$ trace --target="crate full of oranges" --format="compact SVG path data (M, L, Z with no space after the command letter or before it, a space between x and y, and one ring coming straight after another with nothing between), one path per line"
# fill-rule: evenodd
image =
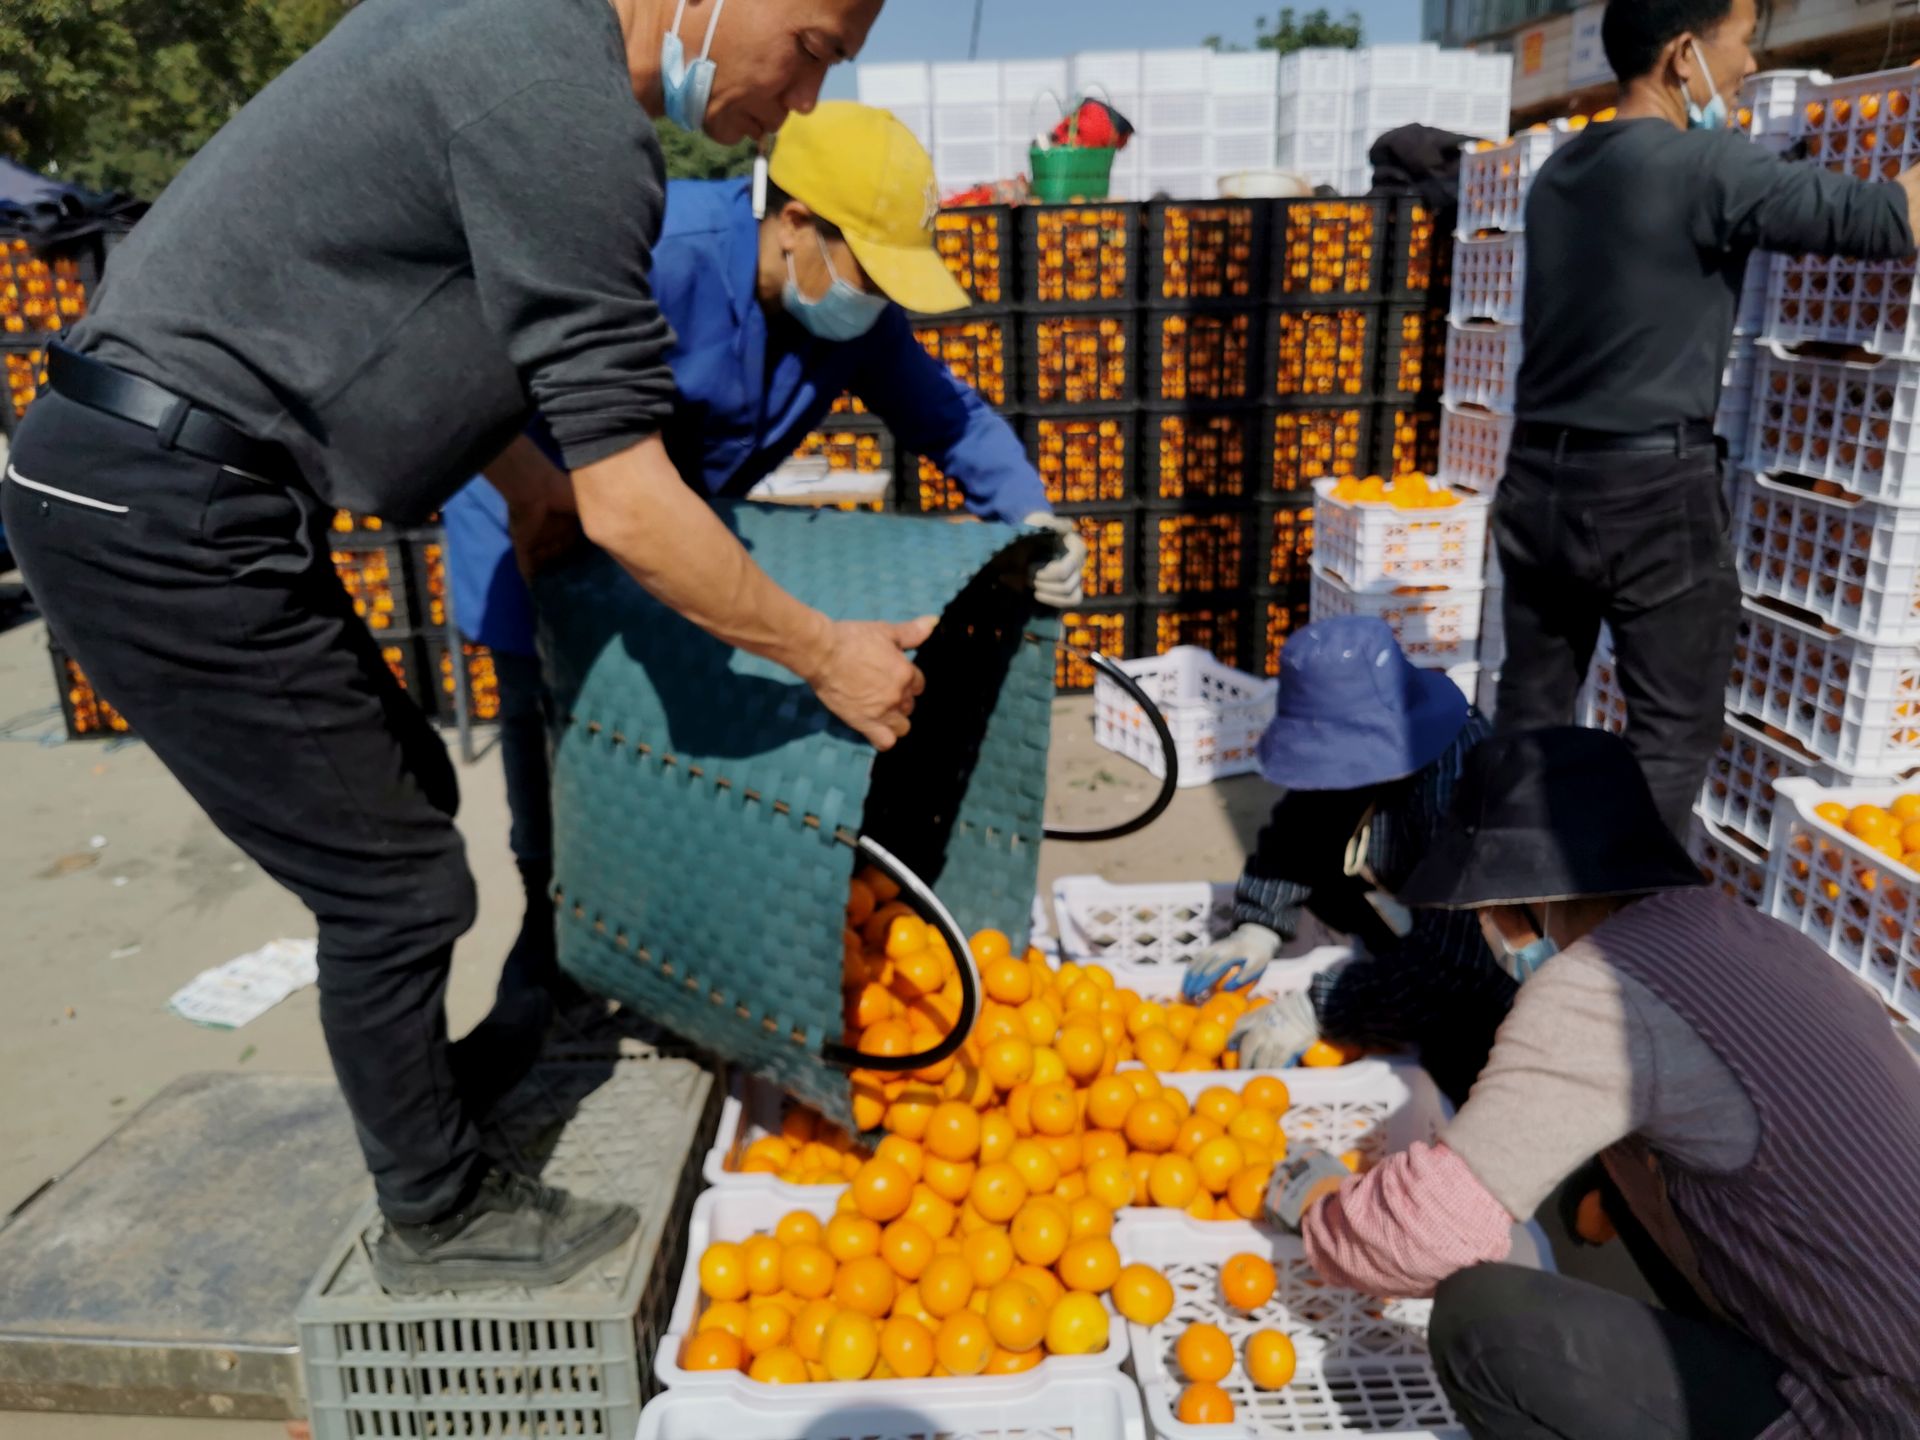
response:
M1315 555L1318 562L1354 589L1390 588L1411 584L1460 584L1481 582L1484 571L1487 521L1491 500L1459 494L1414 472L1387 480L1379 476L1315 481Z

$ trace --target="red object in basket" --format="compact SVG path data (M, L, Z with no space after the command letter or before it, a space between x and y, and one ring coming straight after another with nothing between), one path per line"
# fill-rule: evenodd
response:
M1084 148L1112 147L1118 149L1125 147L1134 130L1130 122L1109 104L1090 98L1082 101L1076 116L1064 117L1051 133L1050 138L1057 145L1072 145Z

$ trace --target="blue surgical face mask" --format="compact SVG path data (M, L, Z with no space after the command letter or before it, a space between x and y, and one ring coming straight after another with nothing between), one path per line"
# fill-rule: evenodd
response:
M724 0L716 0L704 37L700 57L690 64L685 61L684 50L678 31L687 1L680 0L672 22L662 41L661 70L664 115L676 124L696 134L704 134L704 121L716 70L715 63L708 56Z
M865 293L838 275L834 268L823 238L814 230L830 282L826 294L812 301L803 295L798 286L791 253L786 255L787 275L782 297L785 308L809 332L823 340L841 342L857 339L873 328L889 303L885 297Z
M1689 87L1683 86L1683 97L1685 101L1689 129L1717 130L1728 127L1729 115L1725 99L1718 90L1706 61L1696 42L1690 42L1694 56L1712 92L1711 100L1702 108L1693 99Z
M1545 933L1545 922L1542 918L1534 926L1541 937L1519 948L1512 947L1501 937L1498 957L1503 969L1518 983L1523 984L1559 951L1558 943Z

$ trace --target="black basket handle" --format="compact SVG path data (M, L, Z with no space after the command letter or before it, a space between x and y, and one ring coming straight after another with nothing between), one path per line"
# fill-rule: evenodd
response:
M1086 650L1061 640L1062 647L1085 659L1098 671L1123 689L1140 707L1153 728L1162 748L1165 764L1161 789L1150 804L1137 816L1115 825L1085 830L1074 830L1046 827L1042 832L1045 839L1078 842L1093 842L1117 839L1137 832L1158 818L1170 805L1178 787L1179 767L1177 750L1169 728L1158 706L1117 662L1097 650Z

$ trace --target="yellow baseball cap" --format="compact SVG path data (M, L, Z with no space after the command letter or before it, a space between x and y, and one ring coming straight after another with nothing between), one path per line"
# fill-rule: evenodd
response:
M888 298L914 312L943 313L965 308L971 301L934 249L934 223L939 201L930 157L912 133L889 112L850 101L826 101L809 114L791 114L778 133L768 168L770 182L841 230L861 267Z

